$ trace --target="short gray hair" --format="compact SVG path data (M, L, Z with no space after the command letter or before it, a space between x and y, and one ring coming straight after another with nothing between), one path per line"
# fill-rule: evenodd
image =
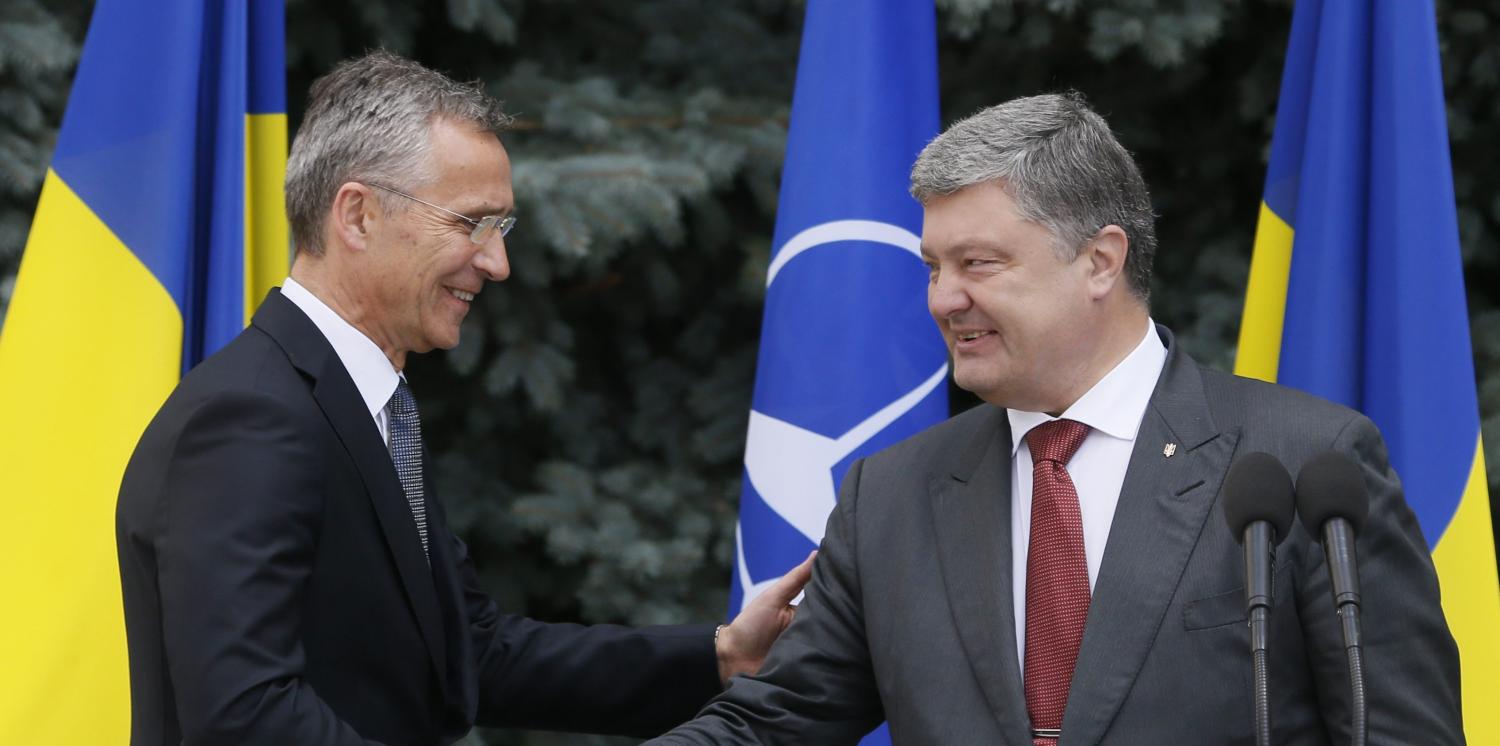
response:
M954 124L923 148L912 170L910 193L921 202L983 182L1000 181L1023 217L1051 230L1062 258L1075 259L1083 247L1101 228L1112 224L1123 228L1129 243L1124 272L1131 290L1144 302L1149 298L1152 264L1156 246L1153 212L1147 187L1130 153L1119 143L1102 117L1089 108L1081 93L1071 92L1018 98L980 111Z
M431 181L430 125L439 118L471 123L479 129L499 132L511 122L498 101L486 94L477 83L459 83L420 64L380 49L357 59L346 60L311 85L309 103L288 157L285 187L287 214L297 251L319 256L323 251L321 226L339 186L350 181L373 182L397 188ZM391 197L380 191L382 204Z

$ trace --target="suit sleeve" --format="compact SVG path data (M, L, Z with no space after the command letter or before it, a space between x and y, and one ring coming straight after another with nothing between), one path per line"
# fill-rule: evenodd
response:
M463 541L453 538L472 639L478 665L478 725L652 737L687 719L720 690L713 625L658 626L638 628L610 625L549 624L514 615L500 614L494 601L481 589Z
M305 660L299 637L301 596L309 576L321 510L317 449L298 428L296 415L279 400L260 394L222 394L203 403L190 417L176 442L165 478L156 549L166 661L177 688L173 693L186 745L272 744L371 745L334 714L302 678Z
M1416 518L1405 501L1399 480L1390 466L1382 438L1373 423L1361 414L1347 425L1334 443L1334 449L1352 458L1363 470L1370 498L1368 519L1355 540L1361 593L1361 618L1368 718L1369 743L1462 744L1458 651L1442 613L1435 569ZM1308 657L1314 673L1325 723L1337 744L1351 742L1351 710L1350 681L1339 622L1332 609L1330 581L1320 545L1311 545L1296 585L1298 612L1309 638Z
M857 566L856 515L863 461L856 462L841 486L838 505L831 514L805 596L791 625L773 646L761 671L753 677L733 677L728 688L694 719L650 744L853 744L877 725L884 718L864 632L863 607Z

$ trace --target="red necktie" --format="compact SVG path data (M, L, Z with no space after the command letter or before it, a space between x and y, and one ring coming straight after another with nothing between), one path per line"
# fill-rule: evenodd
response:
M1088 426L1072 420L1055 420L1033 428L1025 437L1033 462L1033 489L1026 590L1026 641L1024 671L1024 691L1033 730L1033 746L1053 746L1057 742L1090 601L1090 591L1079 502L1076 488L1065 467L1088 434Z

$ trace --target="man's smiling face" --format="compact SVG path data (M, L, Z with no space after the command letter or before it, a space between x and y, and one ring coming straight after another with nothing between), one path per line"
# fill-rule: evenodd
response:
M384 211L378 231L370 236L367 288L373 302L368 305L367 331L387 353L425 352L435 348L448 349L458 345L461 325L474 299L487 282L505 280L510 273L504 240L497 229L480 245L470 240L474 225L449 213L391 194L384 200L387 205L407 201L397 209ZM429 184L401 190L419 199L475 219L512 212L513 200L508 157L495 134L439 119L430 128L434 179Z
M1086 355L1090 308L1088 284L1091 265L1083 252L1073 261L1062 260L1051 230L1020 215L1012 198L998 181L991 180L929 199L924 207L922 254L930 272L928 308L944 337L952 357L955 383L994 405L1033 411L1049 411L1065 398L1089 365Z

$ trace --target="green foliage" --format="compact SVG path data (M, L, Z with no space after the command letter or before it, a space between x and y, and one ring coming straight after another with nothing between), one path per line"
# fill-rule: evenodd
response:
M520 225L508 240L514 278L480 295L457 350L419 357L411 367L450 520L469 541L483 580L505 609L549 619L643 623L712 619L723 615L767 257L804 5L799 0L645 0L609 3L580 0L453 0L423 4L395 0L291 0L287 11L291 122L298 121L307 85L339 59L381 45L463 78L481 79L519 119L504 139L513 159ZM1161 217L1153 316L1178 330L1186 346L1214 366L1231 367L1290 14L1287 0L938 0L944 120L1017 95L1077 87L1106 115L1142 164ZM1500 494L1500 177L1480 164L1500 162L1500 49L1490 42L1500 24L1500 0L1438 1L1457 195L1493 495ZM87 3L9 0L0 12L0 279L13 275L64 104L67 82L87 20ZM467 743L580 743L578 738L494 731L472 734Z
M14 278L65 105L72 69L76 63L86 19L87 3L56 2L45 5L37 0L9 0L0 6L0 119L0 325L14 285Z
M1476 369L1478 373L1482 430L1489 475L1492 516L1500 515L1500 449L1500 179L1480 164L1500 162L1500 145L1493 134L1500 129L1500 49L1493 44L1495 31L1500 28L1500 1L1465 3L1454 1L1442 4L1451 12L1440 12L1439 37L1443 48L1445 85L1462 251L1464 258Z

